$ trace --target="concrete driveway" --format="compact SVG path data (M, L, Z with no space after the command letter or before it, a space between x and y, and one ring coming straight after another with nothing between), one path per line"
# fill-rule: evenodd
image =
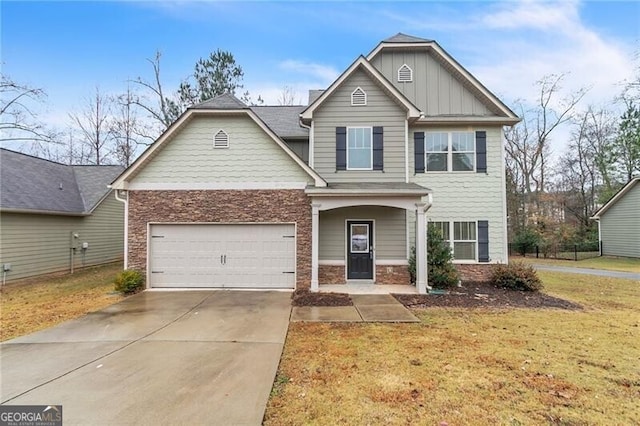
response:
M144 292L105 309L49 329L0 344L1 403L12 405L36 404L41 405L62 404L64 424L222 424L229 425L260 424L282 352L291 310L289 292L187 291L183 292Z

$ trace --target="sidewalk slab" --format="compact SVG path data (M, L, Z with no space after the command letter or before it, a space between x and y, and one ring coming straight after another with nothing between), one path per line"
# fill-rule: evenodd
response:
M399 303L394 297L389 294L381 294L359 295L355 294L350 296L355 306L374 305L399 305Z
M362 322L362 319L357 310L354 306L329 307L323 306L306 306L302 307L293 307L290 322Z
M395 305L386 304L380 305L355 305L364 322L391 322L395 323L400 322L420 322L420 320L416 317L406 308L398 303Z

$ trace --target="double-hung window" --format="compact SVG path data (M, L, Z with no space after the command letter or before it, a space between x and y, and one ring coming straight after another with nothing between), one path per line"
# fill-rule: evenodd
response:
M347 130L347 170L373 170L373 155L372 132L372 127L349 127Z
M426 171L438 172L439 171L474 171L475 165L475 134L472 132L427 132L425 135L425 167Z
M455 261L465 260L469 260L473 261L477 260L477 239L476 222L447 222L429 222L429 226L439 230L446 245L452 250L453 256Z

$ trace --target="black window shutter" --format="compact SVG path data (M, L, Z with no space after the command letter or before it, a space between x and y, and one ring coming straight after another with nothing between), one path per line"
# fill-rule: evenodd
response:
M487 161L486 138L486 131L478 131L475 133L476 137L476 169L477 173L487 173Z
M373 170L383 170L383 127L373 127Z
M478 258L479 262L489 262L489 236L488 221L483 220L477 222L478 232Z
M415 169L415 173L425 173L425 159L424 144L425 136L424 132L414 132L414 145Z
M336 127L336 170L346 170L346 151L347 147L346 138L346 127Z

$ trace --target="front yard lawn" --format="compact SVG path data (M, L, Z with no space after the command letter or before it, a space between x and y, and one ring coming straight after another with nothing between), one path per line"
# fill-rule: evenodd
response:
M582 268L599 269L625 272L640 273L640 259L607 256L590 258L576 261L570 260L564 260L543 258L511 256L509 261L522 261L533 264L537 263L547 265L564 266Z
M640 286L635 281L539 271L548 294L581 304L584 310L528 309L476 309L430 308L412 310L423 321L418 324L357 324L291 323L282 359L265 416L267 425L328 424L495 424L638 424L640 419Z
M113 293L113 281L116 274L122 270L122 263L117 263L104 266L94 267L78 271L72 275L45 276L32 278L8 284L0 290L0 341L6 340L52 326L62 322L102 308L121 300L122 296Z

